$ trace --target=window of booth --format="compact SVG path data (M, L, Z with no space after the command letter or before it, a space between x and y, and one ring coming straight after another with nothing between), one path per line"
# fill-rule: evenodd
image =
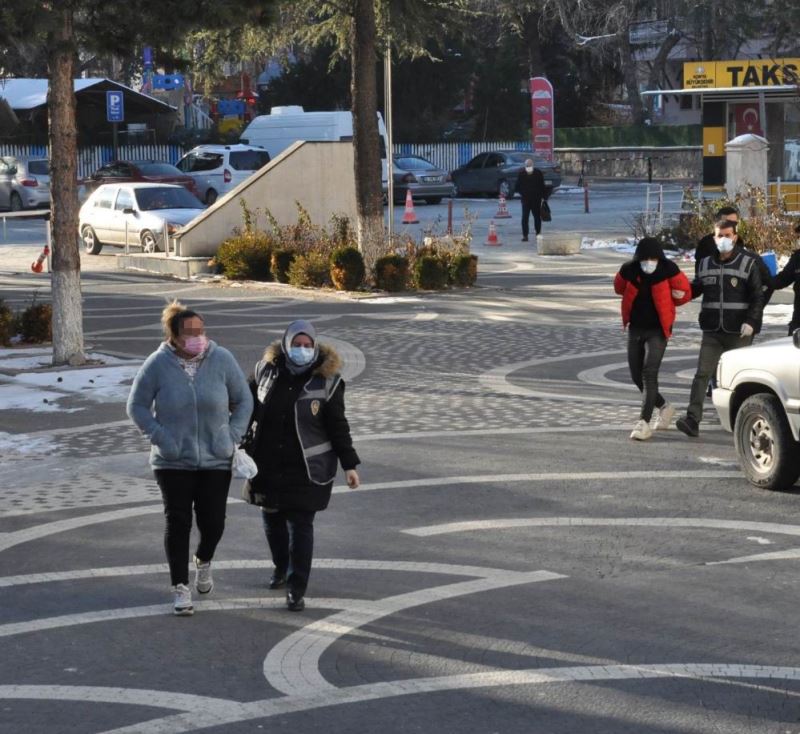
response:
M784 106L783 156L783 171L782 180L800 182L800 105L794 102L786 102Z

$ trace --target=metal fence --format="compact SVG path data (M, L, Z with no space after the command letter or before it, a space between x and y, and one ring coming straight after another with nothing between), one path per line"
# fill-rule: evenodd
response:
M118 158L122 160L153 160L169 162L174 164L184 153L183 147L176 145L132 144L118 145ZM85 178L99 168L114 159L113 147L107 144L78 149L78 178ZM0 156L10 156L26 158L49 157L49 147L39 145L8 145L0 144Z
M450 171L466 163L472 158L480 153L496 150L511 150L526 151L531 149L531 140L521 141L438 143L421 143L417 144L399 143L394 145L394 154L399 155L416 155L426 158L445 171Z

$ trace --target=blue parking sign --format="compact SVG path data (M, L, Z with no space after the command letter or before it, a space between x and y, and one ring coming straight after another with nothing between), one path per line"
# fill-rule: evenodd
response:
M124 122L124 93L121 91L106 91L107 122Z

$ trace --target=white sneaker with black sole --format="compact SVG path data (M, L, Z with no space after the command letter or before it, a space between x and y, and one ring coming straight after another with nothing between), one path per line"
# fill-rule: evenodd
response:
M654 430L668 430L675 413L675 409L671 404L667 403L659 409L657 418L654 425Z
M211 569L211 562L201 562L197 556L194 556L195 570L195 586L199 594L208 594L213 588L213 581Z
M634 428L629 437L634 440L638 440L642 441L650 439L652 436L652 431L648 423L643 420L639 420L634 427Z
M194 613L191 595L191 591L186 584L178 584L173 587L173 611L176 616L190 616Z

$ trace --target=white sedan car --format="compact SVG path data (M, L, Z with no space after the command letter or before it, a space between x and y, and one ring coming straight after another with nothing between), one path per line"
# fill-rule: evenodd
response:
M767 489L784 490L794 485L800 475L800 329L790 338L784 338L758 345L725 352L720 358L717 369L717 387L713 392L713 401L723 428L733 432L736 451L745 476L755 486Z
M204 211L204 205L181 185L145 183L103 184L95 190L81 207L79 217L79 231L86 252L95 255L100 253L103 245L136 246L149 253L164 249L165 238L170 236Z

